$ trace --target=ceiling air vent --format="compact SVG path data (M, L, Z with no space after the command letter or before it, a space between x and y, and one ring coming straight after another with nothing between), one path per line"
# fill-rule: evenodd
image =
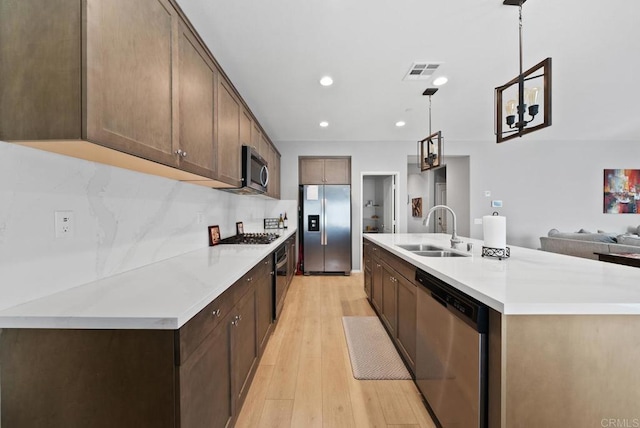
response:
M435 62L414 62L410 68L408 72L403 79L404 81L425 80L430 79L433 74L438 68L443 63Z

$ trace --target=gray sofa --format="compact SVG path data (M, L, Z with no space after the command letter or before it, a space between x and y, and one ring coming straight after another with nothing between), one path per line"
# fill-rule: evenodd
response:
M545 251L598 260L598 255L593 253L640 253L640 225L636 234L626 234L618 235L600 232L598 233L590 233L583 230L573 233L565 233L552 229L546 237L540 237L541 246L541 250Z

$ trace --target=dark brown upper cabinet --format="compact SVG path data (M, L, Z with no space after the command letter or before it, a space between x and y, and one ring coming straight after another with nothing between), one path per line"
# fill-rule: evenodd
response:
M350 157L317 157L309 156L309 157L299 157L299 184L351 184L351 172Z
M212 187L235 187L240 185L241 173L240 165L241 145L259 142L266 137L239 95L174 0L56 0L0 1L0 139L79 158Z

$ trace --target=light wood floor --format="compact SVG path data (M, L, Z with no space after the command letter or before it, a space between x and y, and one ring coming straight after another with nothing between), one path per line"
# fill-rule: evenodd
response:
M362 273L349 276L295 276L285 301L285 307L263 356L235 427L300 427L304 428L323 427L435 427L412 381L361 381L353 378L341 317L351 315L371 316L376 314L365 299Z

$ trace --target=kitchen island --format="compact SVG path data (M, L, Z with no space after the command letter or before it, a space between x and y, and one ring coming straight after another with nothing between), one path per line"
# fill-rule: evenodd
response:
M2 405L1 426L101 427L130 426L176 427L228 426L238 414L271 331L274 306L273 295L274 251L285 244L288 248L296 232L295 227L280 232L281 236L270 244L248 245L221 245L201 249L35 300L0 312L0 358Z
M452 250L465 254L460 257L424 257L399 247L420 244L450 249L449 234L380 234L365 236L365 245L375 246L408 266L420 269L489 307L488 356L488 389L487 406L489 427L566 427L632 426L640 421L640 369L637 363L640 359L640 272L635 268L511 246L511 258L500 260L481 256L482 241L463 238L474 247L470 250ZM628 425L612 425L612 419L619 422ZM403 312L398 299L398 312Z

